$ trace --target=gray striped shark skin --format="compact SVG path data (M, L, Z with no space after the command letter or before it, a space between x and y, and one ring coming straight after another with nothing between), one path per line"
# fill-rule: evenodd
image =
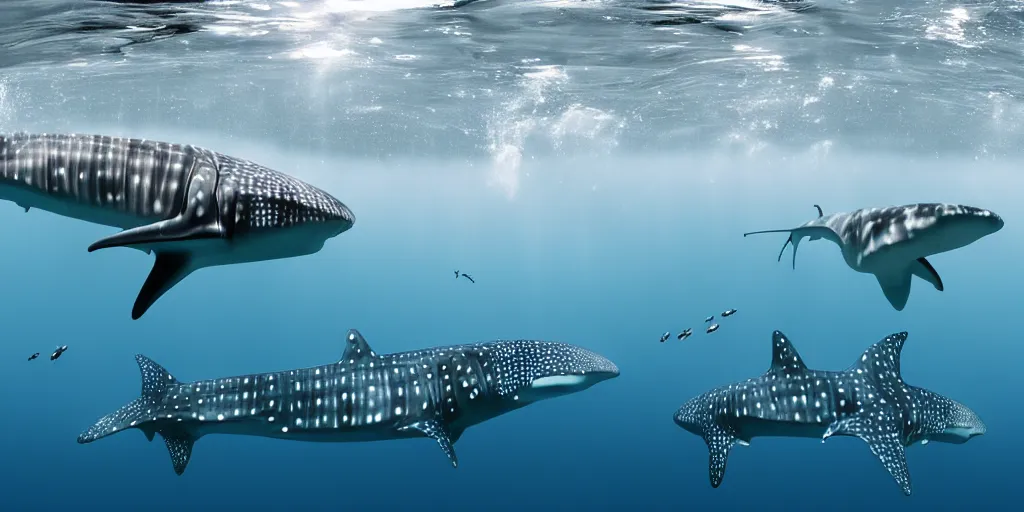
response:
M891 306L899 312L905 308L910 293L912 275L931 283L936 290L943 291L944 285L938 273L926 257L964 247L1001 229L1005 222L992 211L965 205L937 203L918 203L899 206L863 209L824 216L820 206L814 205L818 212L818 217L795 228L747 232L743 236L765 233L789 233L790 235L779 254L779 262L788 244L793 244L793 269L795 265L797 247L805 236L810 240L825 239L837 244L847 265L855 271L874 275Z
M434 439L455 467L459 464L453 445L469 427L541 400L574 393L620 375L617 366L601 355L567 343L527 340L503 340L378 355L356 329L348 331L346 345L340 361L316 367L181 383L166 370L141 354L136 357L143 378L141 396L101 419L77 438L83 444L132 428L141 430L151 442L157 433L163 437L176 473L181 476L189 463L194 443L206 434L234 434L318 442L354 442L423 437Z
M703 438L709 448L709 475L712 487L719 487L723 479L730 450L736 444L747 446L754 437L802 437L826 439L837 435L858 437L865 442L908 497L911 493L911 482L904 449L916 443L925 444L931 441L960 444L986 432L986 426L972 410L960 403L926 389L906 384L901 377L901 352L908 335L906 331L889 335L866 350L854 364L844 371L809 370L789 339L781 332L774 330L772 360L769 369L759 377L717 388L691 399L675 412L674 420L680 427Z
M155 263L133 306L132 319L139 318L164 294L193 271L206 267L308 255L320 251L326 240L350 229L356 220L350 209L337 199L310 184L252 162L225 155L196 146L98 135L18 133L0 136L0 199L12 201L25 209L36 208L80 220L123 229L88 246L88 251L114 247L128 247L155 254Z

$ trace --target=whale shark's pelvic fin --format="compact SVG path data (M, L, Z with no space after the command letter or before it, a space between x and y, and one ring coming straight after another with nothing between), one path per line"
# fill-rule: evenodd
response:
M941 278L937 272L927 259L922 257L911 263L911 270L912 274L930 283L939 291L943 291L944 287Z
M160 434L164 440L170 456L175 473L180 476L185 470L190 460L193 448L196 438L186 432L169 432L161 431Z
M911 279L912 275L910 269L904 268L905 269L876 274L874 274L884 294L894 309L901 312L905 307L908 300L911 288Z
M842 435L858 437L865 441L873 452L901 487L905 495L911 495L911 483L905 456L905 450L902 439L903 418L898 414L893 404L899 398L891 397L886 401L884 394L876 401L864 403L858 412L840 419L830 424L822 438L823 442L833 435ZM889 391L895 392L902 384L900 361L901 352L907 337L907 332L899 332L888 336L868 349L851 368L860 371L874 379L882 393Z
M163 252L157 251L154 264L148 277L140 290L132 310L132 319L135 320L141 317L158 299L175 285L195 270L191 263L191 257L188 253L170 252Z
M712 488L718 488L723 480L729 454L733 445L737 443L736 437L722 427L716 422L712 421L711 423L705 426L703 436L709 451L709 477Z
M458 460L453 446L454 442L458 439L459 435L451 435L443 422L435 419L416 422L404 427L400 427L398 431L407 431L411 429L421 432L422 434L435 440L448 457L454 467L458 467Z
M357 363L364 360L377 357L376 353L372 350L368 343L358 330L354 329L350 329L347 334L346 339L346 348L342 356L341 361L351 363Z
M775 373L787 375L802 373L808 369L801 357L793 346L790 340L781 331L774 331L772 337L773 348L772 349L772 360L768 373Z

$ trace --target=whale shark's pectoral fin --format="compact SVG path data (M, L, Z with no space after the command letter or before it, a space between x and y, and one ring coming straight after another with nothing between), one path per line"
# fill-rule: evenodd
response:
M341 361L346 361L350 363L356 363L365 359L377 357L375 353L368 344L368 343L358 330L354 329L349 329L347 336L346 348L342 356Z
M132 319L135 320L141 317L152 305L157 300L171 288L195 270L188 253L158 252L153 267L138 295L132 310Z
M436 420L422 420L398 429L401 431L406 431L410 429L417 430L426 436L435 440L448 457L454 467L458 467L458 460L453 445L453 438L442 421ZM459 438L456 435L454 439Z
M900 426L900 420L892 415L892 411L883 411L879 413L862 413L857 416L840 419L830 424L823 437L822 442L835 435L842 435L858 437L866 442L872 451L901 487L905 495L911 495L911 484L909 472L907 467L904 447L901 443Z
M734 436L716 423L714 423L705 429L704 438L709 450L709 477L712 488L717 488L721 485L724 475L730 450L737 440Z
M188 465L196 438L190 435L186 434L159 432L164 439L166 445L171 458L174 470L177 475L182 475Z
M879 274L874 274L883 292L893 308L901 312L905 307L909 297L911 286L911 281L912 273L907 269Z
M932 284L937 291L944 291L944 286L938 273L926 258L922 257L911 263L911 270L912 274Z
M89 253L103 248L140 246L216 238L225 238L226 234L217 223L196 225L188 220L183 214L177 217L125 230L99 240L87 247Z
M233 224L220 222L222 218L230 221L234 219L234 208L237 191L226 182L223 197L218 197L217 188L218 172L211 165L204 163L194 168L190 176L183 205L177 215L157 222L128 229L99 240L89 246L88 252L111 247L144 246L203 239L231 237ZM224 205L224 211L218 208L218 201Z

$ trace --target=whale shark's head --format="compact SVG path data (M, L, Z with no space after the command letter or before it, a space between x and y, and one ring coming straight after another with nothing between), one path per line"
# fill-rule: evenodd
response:
M691 433L703 437L708 423L708 407L706 394L702 394L691 399L684 403L674 414L673 419L676 424Z
M933 231L938 235L932 242L935 246L931 250L933 254L961 248L1003 228L1004 222L1000 216L989 210L965 205L928 203L905 207L904 222L910 232L916 226Z
M220 172L223 177L218 184L218 202L225 213L233 210L232 237L241 244L247 239L261 242L259 252L269 252L268 258L309 254L321 249L325 241L346 231L354 225L355 219L353 212L338 199L318 188L295 178L247 161L235 159L220 155Z
M987 427L973 410L958 402L923 388L911 387L915 398L915 406L918 410L917 420L918 424L914 430L908 443L933 441L956 444L962 444L973 438L986 433Z
M580 347L564 343L528 340L497 341L488 355L489 361L493 364L500 395L523 405L584 390L598 383L619 376L619 368L605 357Z

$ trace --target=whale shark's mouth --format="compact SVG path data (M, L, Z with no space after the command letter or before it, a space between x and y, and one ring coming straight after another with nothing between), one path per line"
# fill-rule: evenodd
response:
M552 376L536 379L531 382L530 387L534 389L538 389L564 387L575 387L583 384L589 379L584 375L562 375L558 376Z

